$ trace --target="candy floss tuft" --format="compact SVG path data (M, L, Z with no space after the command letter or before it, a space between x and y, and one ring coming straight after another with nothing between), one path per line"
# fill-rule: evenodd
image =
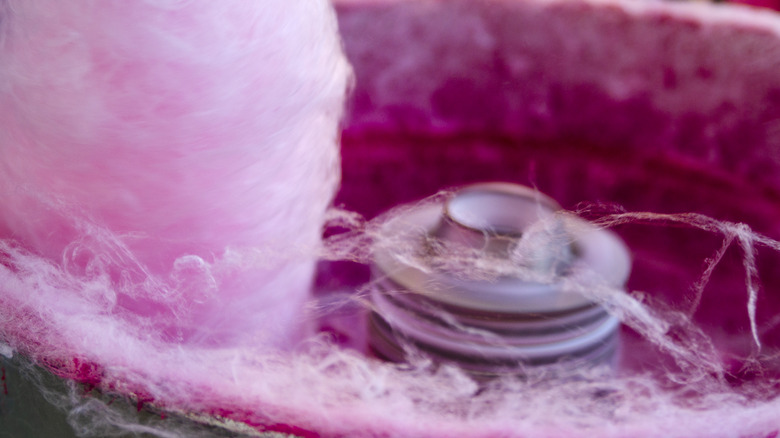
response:
M51 343L49 336L66 336L69 347L86 352L109 340L67 336L71 329L99 332L99 321L80 318L100 308L100 316L153 341L222 346L242 342L280 346L293 345L306 331L298 315L307 297L324 213L339 181L337 131L349 68L341 53L333 15L326 1L259 2L145 1L132 3L83 1L73 3L3 0L0 4L0 181L3 270L3 307L29 308L29 318L53 321L52 333L36 333L42 343ZM85 345L70 345L81 338Z

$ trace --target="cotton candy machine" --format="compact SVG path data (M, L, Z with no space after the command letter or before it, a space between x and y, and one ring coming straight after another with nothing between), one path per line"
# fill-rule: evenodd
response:
M0 392L0 436L24 436L56 414L88 437L116 431L163 436L223 436L246 435L491 437L496 436L647 436L772 437L780 433L778 390L780 333L779 255L780 169L780 19L772 12L725 5L623 1L377 1L337 0L338 22L355 78L341 140L342 181L326 226L313 295L300 317L320 332L284 354L263 355L214 346L165 356L173 370L164 379L135 369L41 353L58 350L45 345L31 354L18 345L32 346L36 333L21 334L3 329L10 319L0 319L7 394ZM622 322L618 367L612 372L583 372L564 381L553 376L524 378L512 375L478 381L453 366L440 366L423 356L399 363L382 361L368 353L372 248L379 230L405 210L389 210L447 190L482 181L503 181L533 187L585 221L618 234L630 249L633 267L624 293L603 302L610 315ZM28 403L21 394L24 382L47 393ZM36 411L44 399L55 402L57 409ZM177 373L198 379L177 382ZM192 362L169 362L178 356Z

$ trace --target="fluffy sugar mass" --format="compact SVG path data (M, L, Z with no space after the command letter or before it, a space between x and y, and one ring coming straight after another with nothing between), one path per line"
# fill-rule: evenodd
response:
M307 297L323 216L339 181L337 130L350 69L341 52L332 10L326 1L258 2L153 1L125 2L82 1L72 4L10 0L0 2L0 191L3 201L0 223L4 236L65 270L76 279L96 284L88 299L102 302L105 312L143 324L153 333L179 342L220 343L263 335L272 345L286 345L302 334L297 314Z

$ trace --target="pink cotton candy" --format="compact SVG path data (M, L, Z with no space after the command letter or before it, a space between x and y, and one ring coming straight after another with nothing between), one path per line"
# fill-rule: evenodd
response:
M108 311L145 317L175 338L222 340L261 335L274 345L289 345L300 330L302 306L307 296L324 213L339 180L337 130L348 72L326 1L254 2L159 1L125 2L0 1L0 94L0 194L3 200L0 222L5 236L83 276L109 275L119 287ZM123 291L121 282L137 284Z
M324 211L335 189L337 124L348 75L328 3L312 0L69 1L0 0L0 355L48 368L70 384L62 397L49 396L84 437L140 432L163 437L210 436L198 422L246 433L270 430L310 437L693 437L778 436L780 404L780 300L778 203L780 122L780 18L740 7L617 0L345 0L336 2L344 46L357 76L343 147L344 180L336 203L354 211ZM632 248L635 269L626 292L587 290L626 324L619 372L585 371L568 381L507 378L478 383L455 367L435 367L422 357L400 365L381 362L359 350L366 293L360 266L334 267L323 262L315 297L307 292L314 258L371 263L371 245L384 221L399 211L365 221L382 211L464 183L499 179L534 185L568 208L619 232ZM298 334L320 316L328 333ZM330 238L320 246L319 229L328 217Z

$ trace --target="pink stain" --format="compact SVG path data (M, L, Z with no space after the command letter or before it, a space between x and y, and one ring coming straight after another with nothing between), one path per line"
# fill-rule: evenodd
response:
M775 10L780 10L780 2L776 0L732 0L731 3L739 4L761 8L765 8Z

